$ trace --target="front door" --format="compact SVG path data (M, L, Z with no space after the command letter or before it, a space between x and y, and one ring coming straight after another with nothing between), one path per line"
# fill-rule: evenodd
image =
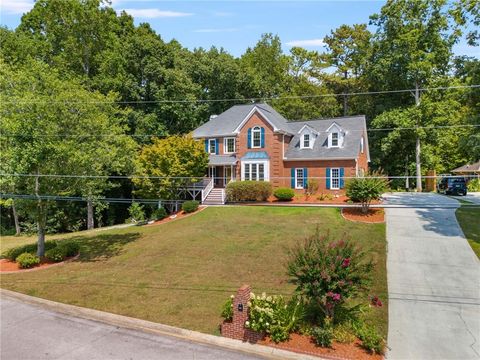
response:
M224 166L224 186L226 186L231 179L232 177L232 167L230 167L226 166L225 168Z

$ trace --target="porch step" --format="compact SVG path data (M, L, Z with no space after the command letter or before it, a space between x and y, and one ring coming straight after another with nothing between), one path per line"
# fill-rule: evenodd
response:
M221 188L213 188L208 195L204 201L203 204L208 205L223 205L224 203L222 200L224 196L223 195L225 190Z

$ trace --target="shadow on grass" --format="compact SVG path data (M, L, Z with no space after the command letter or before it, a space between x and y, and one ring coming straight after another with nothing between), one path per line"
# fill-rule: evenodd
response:
M93 237L75 237L70 239L80 243L80 256L78 261L85 262L101 261L118 255L122 252L123 247L127 244L138 239L140 237L140 233L129 233L125 234L104 234Z

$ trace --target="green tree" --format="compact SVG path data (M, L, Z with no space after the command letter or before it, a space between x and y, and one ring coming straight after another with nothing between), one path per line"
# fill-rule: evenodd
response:
M137 158L137 176L132 179L136 187L136 193L146 197L150 197L166 200L177 200L181 196L181 192L184 188L197 180L201 179L205 175L208 163L208 155L205 151L203 143L195 140L189 136L170 136L163 139L155 139L153 144L144 146L141 150Z
M31 211L36 220L38 232L38 255L43 257L48 212L51 202L45 200L44 195L62 196L80 194L89 196L88 189L95 187L101 188L108 183L106 178L93 181L84 176L78 178L50 176L58 174L69 175L106 175L125 168L134 149L134 143L130 137L124 135L125 127L122 123L123 113L114 105L115 96L104 96L98 93L85 90L77 81L63 78L54 70L37 61L30 61L23 67L14 68L0 61L0 90L2 94L0 152L0 161L2 173L9 174L34 174L34 177L2 176L2 185L13 185L17 193L34 194L36 201Z

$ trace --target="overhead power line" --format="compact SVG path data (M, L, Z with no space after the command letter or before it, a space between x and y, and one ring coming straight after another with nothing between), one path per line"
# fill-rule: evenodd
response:
M261 97L239 98L211 99L184 99L170 100L166 99L160 100L129 100L95 101L66 101L44 100L29 101L25 100L20 100L4 101L3 104L8 104L23 103L28 104L49 103L66 103L111 104L144 104L167 103L204 103L227 102L254 102L272 100L306 99L314 98L333 97L358 96L388 94L415 92L416 89L404 89L400 90L393 90L371 91L360 92L340 93L335 93L308 95L277 96L273 97ZM435 87L422 88L416 90L422 91L448 90L457 89L480 88L480 84L476 84L472 85L444 86Z
M153 137L164 138L170 135L158 134L83 134L34 134L4 134L0 133L0 137L60 137L60 138L64 137L69 138L69 137L78 138L101 137L121 137L125 136L130 137ZM458 128L476 128L480 127L480 124L460 124L458 125L447 125L408 127L372 128L366 130L368 132L395 131L418 130L418 129L429 130L439 129ZM347 133L358 132L364 132L365 130L361 129L354 129L352 130L348 130ZM299 123L310 121L324 120L322 119L316 119L312 120L296 121ZM327 131L317 131L320 133L327 133Z

